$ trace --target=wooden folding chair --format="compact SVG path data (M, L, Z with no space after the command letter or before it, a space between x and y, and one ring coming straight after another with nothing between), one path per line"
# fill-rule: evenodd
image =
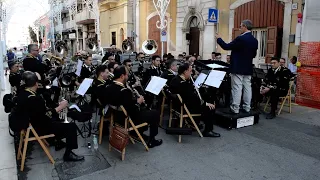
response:
M113 114L114 113L111 113L111 117L105 117L106 113L105 115L104 109L101 109L102 113L101 111L101 115L99 125L99 144L103 143L102 142L103 132L104 122L109 121L111 121ZM111 132L110 130L109 132Z
M163 95L161 107L160 114L160 121L159 124L161 128L163 124L163 118L164 110L165 102L167 98L165 93L162 89L161 92Z
M293 112L292 111L292 103L291 98L292 92L291 94L291 89L293 85L294 81L290 81L289 84L289 89L287 95L283 97L279 97L279 98L281 101L280 105L281 104L280 108L278 112L278 114L279 116L282 110L284 105L285 105L286 101L288 101L288 105L287 103L286 106L289 107L289 113ZM270 100L270 97L268 97L268 99L265 105L264 110L265 112L266 110Z
M134 124L124 107L121 104L120 108L117 108L113 106L109 106L114 110L121 111L123 112L125 116L125 120L124 129L128 131L129 132L134 130L137 135L139 139L142 143L147 151L149 151L149 148L138 130L140 128L148 125L147 123L143 123L136 125ZM115 112L112 112L111 118L110 129L112 129L114 121L114 117L113 113ZM122 155L122 161L124 160L125 156L125 152L126 148L124 148L121 153ZM135 144L135 143L132 137L129 134L129 137L132 143ZM112 147L110 143L109 142L109 150L110 152ZM118 126L120 126L119 124ZM110 132L112 132L111 130Z
M184 122L185 118L189 118L190 119L194 129L197 131L200 137L204 137L203 136L200 130L195 122L193 117L199 117L202 115L200 114L191 114L186 105L184 104L182 99L180 95L178 94L176 95L181 105L180 108L180 112L174 110L173 106L173 102L171 99L170 104L170 110L169 123L169 127L171 127L172 119L172 114L175 113L179 115L180 119L180 123L179 127L182 128L183 124L183 120ZM179 138L178 142L181 143L182 136L180 135L179 134ZM186 121L185 121L186 123L188 122ZM183 113L185 112L186 114Z
M23 171L26 158L26 153L28 144L30 141L34 141L37 140L44 151L53 165L55 162L49 151L48 147L49 145L45 139L50 138L55 136L56 135L52 134L42 136L38 136L37 132L35 130L32 126L30 123L28 127L26 133L23 129L20 133L20 140L18 150L17 160L20 160L22 157L20 170ZM32 132L35 137L30 137L30 131ZM22 153L21 149L24 142L23 152Z

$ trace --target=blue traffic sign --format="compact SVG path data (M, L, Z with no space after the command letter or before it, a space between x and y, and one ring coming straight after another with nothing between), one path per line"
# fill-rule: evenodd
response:
M209 8L208 17L208 22L214 23L218 23L219 21L219 10L217 9Z
M167 32L166 34L166 30L162 30L161 34L162 36L166 36Z

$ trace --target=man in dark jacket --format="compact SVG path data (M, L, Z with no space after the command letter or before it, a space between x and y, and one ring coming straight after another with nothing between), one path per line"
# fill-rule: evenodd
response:
M233 41L228 44L223 41L219 35L216 35L217 41L221 48L225 50L231 50L230 68L232 93L232 103L230 107L230 111L235 114L239 113L240 104L241 100L241 97L243 97L243 105L244 111L249 112L251 108L250 106L251 102L252 95L251 82L251 77L253 72L253 68L252 64L253 58L255 58L258 47L258 42L256 38L255 39L250 30L251 30L253 26L251 20L243 20L240 26L240 30L242 34L234 39ZM242 94L242 89L244 93Z

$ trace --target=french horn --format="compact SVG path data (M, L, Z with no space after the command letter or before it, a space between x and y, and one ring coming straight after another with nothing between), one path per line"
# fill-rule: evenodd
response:
M150 55L155 54L158 49L158 45L156 41L151 39L147 40L142 43L142 51L147 54Z

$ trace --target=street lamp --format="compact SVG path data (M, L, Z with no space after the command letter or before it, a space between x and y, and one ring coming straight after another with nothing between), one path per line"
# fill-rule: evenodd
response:
M156 26L159 30L160 28L160 38L162 34L162 33L166 33L165 30L166 26L167 28L167 23L168 23L166 19L165 20L166 11L170 2L170 0L153 0L154 7L155 7L159 16L160 20L161 21L157 21ZM164 42L162 39L161 41L162 48L161 53L161 58L163 58L164 50Z
M100 34L100 21L99 17L100 13L99 14L98 0L83 0L84 5L85 4L89 11L93 13L95 17L95 31L97 35L98 47L99 48L101 47Z

